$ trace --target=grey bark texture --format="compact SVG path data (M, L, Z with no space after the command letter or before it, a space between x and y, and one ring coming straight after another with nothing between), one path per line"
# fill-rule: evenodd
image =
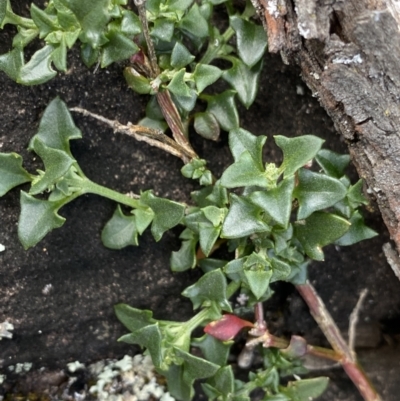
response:
M258 9L266 25L270 52L280 52L285 63L296 63L300 66L303 78L333 120L336 128L346 140L353 160L360 176L364 179L368 187L367 192L375 197L391 237L400 251L400 139L399 135L400 119L400 57L399 6L396 1L362 0L261 0Z

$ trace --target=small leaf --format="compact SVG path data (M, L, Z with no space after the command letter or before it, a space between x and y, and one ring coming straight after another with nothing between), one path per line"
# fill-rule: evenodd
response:
M60 203L41 200L35 198L23 191L21 191L21 196L20 200L21 206L21 211L18 226L18 235L21 242L25 249L27 249L34 246L50 232L55 228L61 227L64 223L66 219L58 215L57 211L60 207Z
M3 21L5 20L7 9L7 5L8 7L9 1L7 0L0 0L0 28L3 28Z
M265 191L257 191L250 194L249 198L251 202L258 206L269 216L276 221L276 223L284 227L287 227L292 209L292 195L294 187L294 176L288 179L285 179L275 188Z
M226 238L242 238L258 232L270 232L270 227L262 221L262 209L252 204L249 200L244 197L240 197L234 194L230 194L230 207L222 228L221 237Z
M234 99L235 95L235 91L229 90L214 96L205 95L201 96L208 102L207 113L212 113L215 117L223 130L228 131L238 128L239 122L239 118Z
M55 15L51 15L47 13L39 8L33 3L32 3L30 8L30 12L32 19L37 27L39 28L40 34L40 38L46 37L49 33L58 29L57 22L57 18Z
M238 161L229 166L224 172L221 177L221 185L230 188L250 186L268 187L269 183L264 170L260 170L248 151L246 149L241 155Z
M363 182L361 178L356 184L349 187L347 194L347 198L351 206L351 207L356 208L360 206L362 204L367 205L368 201L363 194L362 190L363 188Z
M208 223L200 223L199 226L199 235L200 245L201 249L206 256L209 256L212 250L215 243L219 237L220 232L221 228L217 228L212 225Z
M126 67L123 72L123 74L127 83L130 88L139 94L148 94L151 92L152 88L150 84L150 81L145 77L137 72L134 68L130 67Z
M200 379L204 379L214 375L220 367L220 366L201 358L194 356L189 353L179 349L175 349L176 355L184 360L183 367L184 365L183 378L187 383L191 383L195 380Z
M193 78L195 82L198 93L201 93L208 86L216 82L222 75L222 71L217 67L210 65L198 63L195 68L195 70L193 74Z
M118 339L118 341L125 342L131 344L137 344L141 346L146 348L151 356L154 366L158 368L160 367L163 361L162 354L162 347L161 349L162 338L158 323L148 325L130 333L125 335Z
M33 148L36 154L42 159L45 166L45 174L33 182L29 194L35 195L43 192L47 189L52 189L52 187L61 177L65 175L70 168L76 161L69 154L64 151L48 147L37 137L33 140Z
M101 67L104 68L115 62L123 61L127 59L138 52L139 48L133 41L128 38L123 34L116 30L112 29L106 36L108 41L104 47L101 56Z
M272 259L271 257L271 265L273 273L271 278L271 282L286 280L286 278L290 275L291 271L292 270L290 265L284 262L277 257L273 257Z
M197 239L192 239L190 240L182 241L181 247L178 252L173 251L171 257L170 262L171 270L175 272L181 272L195 267L197 262L196 257L196 252L195 254L196 249Z
M229 314L224 314L222 318L216 321L211 322L204 327L204 332L217 339L221 341L225 341L232 340L243 328L248 327L253 328L254 324L248 321L244 320L240 318L235 315Z
M89 1L75 0L60 0L60 2L73 12L80 24L82 31L80 35L80 39L82 43L88 43L93 48L98 48L107 41L104 35L106 25L110 18L108 10L109 0L97 0L93 2Z
M121 322L129 331L133 332L156 322L152 317L153 313L148 310L142 310L131 307L128 305L120 303L114 306L114 309L117 317Z
M180 69L184 67L185 67L192 62L195 58L181 42L177 41L172 51L171 58L171 66L175 68L176 69Z
M297 222L294 227L295 231L295 235L303 247L306 254L312 259L320 261L324 260L324 255L321 247L332 243L344 235L350 229L350 223L346 220L336 215L323 212L316 212L302 222Z
M135 219L137 230L140 235L144 234L143 233L150 224L152 221L154 217L154 213L151 208L144 208L142 209L136 209L131 212L135 215L136 219Z
M168 3L168 10L173 11L185 11L190 7L194 0L169 0Z
M6 194L10 190L15 187L24 183L32 180L30 175L22 166L22 157L15 153L0 153L0 197Z
M316 154L315 158L318 163L327 175L329 175L335 178L341 178L344 174L344 172L350 161L350 155L342 155L326 149L322 149Z
M263 270L244 270L244 274L247 280L250 289L256 298L258 300L262 298L269 288L270 280L273 274L272 270L267 271Z
M121 32L127 36L131 38L141 33L142 30L140 20L138 16L134 13L131 11L127 10L123 10L123 17L121 23Z
M186 83L185 84L184 78L186 70L183 68L176 73L175 73L172 79L168 85L167 88L174 94L178 96L189 97L190 95L190 89Z
M100 50L98 49L94 49L90 44L86 43L83 43L81 47L81 56L83 61L85 65L89 68L95 64L99 59L100 55Z
M342 237L335 241L335 244L342 246L346 246L351 245L366 239L372 238L378 235L378 233L366 226L363 218L359 211L355 211L351 217L349 221L350 221L351 225L348 231Z
M310 135L301 136L293 138L289 138L277 135L279 136L274 136L276 144L283 150L283 162L280 168L284 173L285 177L288 177L294 174L297 170L315 157L324 141L317 137Z
M40 121L38 133L32 138L29 147L32 151L34 140L38 139L47 146L52 148L61 150L71 155L69 144L69 141L73 139L78 139L82 138L82 132L76 127L65 103L57 97L49 103L49 104L46 108Z
M54 46L54 49L51 55L51 59L57 69L64 72L67 70L67 49L64 36L63 35L59 44Z
M192 383L187 383L183 376L184 372L184 365L171 365L168 370L159 372L167 379L168 391L174 399L181 400L192 400L194 395L194 391Z
M23 66L20 70L17 82L24 85L37 85L46 82L56 76L57 72L51 68L51 57L54 47L48 45L36 52L34 54L28 63Z
M188 89L189 89L188 96L184 95L185 96L182 95L172 94L172 98L174 102L177 106L180 109L186 112L188 112L192 111L196 104L197 98L197 94L195 90L190 88L185 84Z
M19 48L15 48L6 54L0 55L0 70L6 73L12 80L17 81L20 74L20 71L24 63L23 51Z
M174 23L162 18L155 20L153 29L151 31L151 36L166 42L171 42L173 36L174 30Z
M153 210L154 214L151 230L156 241L160 240L164 232L179 224L184 216L184 206L176 202L157 197L151 191L142 192L140 199L144 204L148 206Z
M207 387L210 386L214 390L213 393L215 392L217 397L220 396L224 397L223 399L227 396L233 401L239 401L235 398L230 398L234 393L234 376L231 364L220 368L215 375L208 380L206 384L202 384L204 390L207 394ZM206 394L209 396L209 400L211 395Z
M229 355L229 351L232 344L232 342L223 342L210 335L206 334L202 337L193 339L192 344L194 346L200 348L205 358L209 361L215 364L222 366L226 364Z
M244 63L238 59L232 57L229 59L233 65L230 69L225 71L222 76L224 80L228 82L236 92L241 103L248 109L254 101L256 97L259 85L259 78L262 67L262 60L250 68Z
M187 14L179 21L178 27L184 31L186 31L192 35L196 37L203 38L207 37L209 33L208 30L208 24L202 15L199 10L199 6L195 2Z
M266 136L256 136L245 130L240 128L230 130L229 135L229 145L230 149L235 161L238 161L243 152L247 150L250 154L255 163L260 171L264 169L262 158L262 150L267 138Z
M203 304L206 306L210 306L213 304L219 308L231 312L231 307L226 297L226 280L224 274L218 269L207 273L203 276L194 284L183 291L182 295L191 299L194 309L198 308Z
M299 183L295 189L294 196L299 200L299 209L297 218L300 220L306 218L316 211L328 208L344 198L346 195L347 189L339 180L323 174L315 173L307 169L301 168L298 172L298 177Z
M282 393L287 395L293 399L300 401L311 401L315 399L321 395L326 389L330 380L326 377L317 377L319 378L306 379L293 382L289 382L286 389L282 389Z
M217 141L220 135L220 128L217 120L213 114L209 113L196 113L194 116L194 128L197 133L203 137L210 140Z
M266 49L267 43L266 38L266 34L262 26L257 25L252 22L244 20L238 16L230 16L230 24L235 31L237 39L237 45L238 53L243 62L250 67L253 67L262 57Z
M135 216L128 216L124 215L121 209L120 205L118 205L111 219L107 222L102 231L101 238L104 245L105 246L111 249L121 249L129 245L138 245L138 232L136 226L135 220Z

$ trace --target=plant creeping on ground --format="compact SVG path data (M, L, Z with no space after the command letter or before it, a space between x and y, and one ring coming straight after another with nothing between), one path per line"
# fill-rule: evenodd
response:
M202 387L209 400L249 400L254 389L262 389L264 401L309 400L319 396L327 386L327 378L299 379L282 386L281 377L304 372L299 358L309 353L340 362L365 399L380 400L307 278L307 267L312 260L323 261L323 247L330 244L348 246L377 234L365 225L359 208L367 203L362 193L362 181L352 184L346 174L349 157L322 148L323 141L311 134L292 138L256 136L241 127L236 101L249 108L255 98L267 43L263 29L252 20L255 12L250 2L238 11L230 0L158 0L136 1L137 14L122 0L79 1L71 0L51 0L43 11L32 3L29 19L14 14L10 1L0 0L0 26L13 23L19 29L10 52L0 56L0 70L23 85L43 84L57 74L52 65L60 71L67 71L66 52L78 41L85 65L106 67L115 62L125 63L124 74L128 86L138 94L150 95L145 117L135 125L124 125L77 107L70 109L57 97L47 107L29 147L43 162L44 169L29 173L23 166L21 156L15 153L0 153L0 197L18 185L30 183L30 191L20 191L21 210L17 233L24 248L35 246L53 229L61 227L65 221L60 212L63 206L84 194L91 193L113 200L119 205L103 229L101 238L105 246L114 249L139 244L139 238L148 227L157 242L167 230L179 225L182 229L180 249L172 251L170 265L174 273L196 268L204 273L198 281L184 290L182 295L190 299L196 314L186 322L157 321L152 312L121 304L115 306L116 315L130 332L119 340L140 345L152 359L157 371L166 377L169 391L176 399L189 400L194 396L194 382L202 379ZM117 131L160 148L182 159L182 176L199 181L199 189L191 194L192 202L188 204L156 196L151 190L128 196L89 180L71 152L69 142L83 136L71 117L71 111L99 119ZM295 284L334 349L326 349L307 344L302 337L278 338L271 334L264 319L263 304L272 294L271 283L285 281ZM228 132L233 163L218 178L208 169L206 155L199 157L190 145L189 130L192 124L195 132L207 139L218 140L222 130ZM249 330L244 355L257 352L262 356L263 366L250 373L248 381L235 380L235 372L227 361L236 334L243 330ZM246 295L247 306L254 309L254 321L244 320L229 301L237 293ZM271 140L282 150L282 163L278 165L263 160L263 149ZM223 32L212 24L214 6L224 5L229 21ZM36 37L46 44L25 63L24 49ZM217 259L213 252L224 246L232 259ZM214 93L211 85L222 80L230 88ZM243 357L242 366L251 366ZM205 334L196 336L202 326Z

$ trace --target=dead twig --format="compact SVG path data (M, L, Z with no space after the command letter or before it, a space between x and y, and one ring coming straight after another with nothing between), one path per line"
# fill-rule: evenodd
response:
M356 332L356 328L359 318L359 313L362 307L362 305L368 293L368 289L364 289L361 293L358 300L356 305L351 314L349 320L349 347L354 359L356 358L355 349Z

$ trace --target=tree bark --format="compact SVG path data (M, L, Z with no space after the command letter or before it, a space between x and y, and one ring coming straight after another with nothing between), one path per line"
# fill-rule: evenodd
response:
M303 78L333 120L337 130L342 134L348 144L351 156L360 176L364 179L368 187L367 192L375 196L386 225L400 252L400 48L400 5L394 0L259 0L257 8L263 19L268 35L269 52L281 52L284 63L296 63L300 66Z

